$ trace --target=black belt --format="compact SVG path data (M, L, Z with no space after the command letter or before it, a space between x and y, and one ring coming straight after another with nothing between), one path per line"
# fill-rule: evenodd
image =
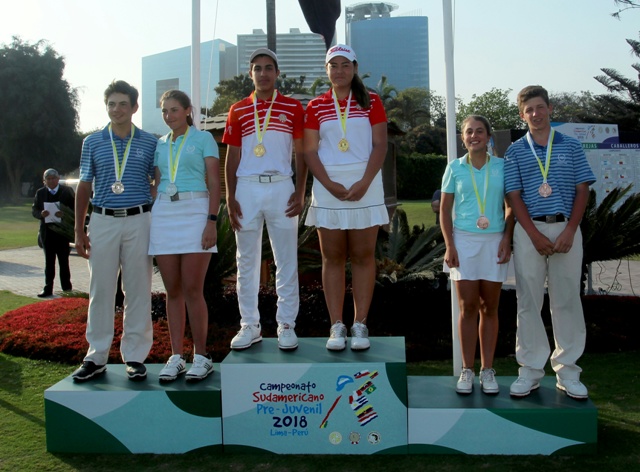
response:
M558 214L554 215L547 215L535 217L532 218L533 221L545 222L550 224L554 223L558 223L568 221L568 219L562 214Z
M136 215L147 212L151 210L151 204L145 204L129 208L112 209L95 206L93 207L93 211L99 214L103 214L107 216L120 217L124 217Z

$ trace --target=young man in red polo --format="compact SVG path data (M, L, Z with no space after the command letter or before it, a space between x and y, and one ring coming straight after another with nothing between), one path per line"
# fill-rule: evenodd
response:
M297 263L298 216L303 209L307 172L303 154L303 131L304 111L299 101L284 96L274 89L279 72L277 55L269 49L259 48L251 54L249 74L256 88L250 96L234 104L230 109L222 142L228 145L225 169L227 207L237 243L237 294L241 319L241 328L231 342L231 349L245 349L262 340L258 299L263 225L266 223L276 266L278 341L279 349L288 350L297 348L298 342L294 329L299 307L299 289ZM292 152L295 148L296 183L293 183Z

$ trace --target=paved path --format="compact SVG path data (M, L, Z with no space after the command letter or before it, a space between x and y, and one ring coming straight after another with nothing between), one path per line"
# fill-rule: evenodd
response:
M44 285L44 253L38 246L19 249L0 251L0 290L7 290L20 295L37 298L37 294L41 291ZM70 258L70 267L73 289L89 293L89 278L87 261L79 256L72 250ZM154 273L152 283L152 291L164 291L164 287L159 273ZM57 274L54 286L54 298L61 290Z
M40 248L35 246L21 249L0 251L0 290L7 290L17 294L37 298L36 295L42 290L44 283L44 254ZM592 267L592 286L595 293L608 293L615 295L640 296L640 261L631 261L623 260L594 263ZM72 251L70 258L70 263L72 282L74 289L89 292L89 280L87 262ZM159 273L153 273L152 291L164 291L164 287ZM504 287L508 289L515 288L515 283L512 266L510 269L510 276ZM54 295L61 290L58 278L54 286Z

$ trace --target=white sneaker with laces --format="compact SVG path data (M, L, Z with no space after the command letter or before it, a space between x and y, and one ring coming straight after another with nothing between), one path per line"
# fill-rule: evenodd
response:
M480 372L480 383L483 393L488 394L499 394L499 386L495 378L495 371L492 367L487 369L482 369Z
M460 394L470 394L473 390L473 386L475 375L472 369L468 368L463 368L460 375L459 379L456 385L456 392Z
M292 350L298 348L298 339L296 334L294 330L288 323L283 323L278 325L277 331L278 341L278 345L281 350Z
M365 350L370 348L370 342L368 336L368 329L365 324L358 321L355 321L351 328L351 350Z
M159 373L159 380L164 382L173 381L180 375L186 372L186 363L184 359L179 354L175 354L170 357L165 366Z
M326 349L337 351L344 350L346 346L347 328L341 321L337 321L330 327L330 336L326 344Z
M252 344L262 341L261 330L260 324L256 325L242 325L236 336L232 340L230 344L231 349L239 350L249 348Z
M213 372L213 361L209 358L198 354L194 354L194 357L192 367L187 371L186 376L186 380L201 380L205 378Z
M518 377L512 384L510 387L510 395L516 397L523 397L528 395L534 390L540 387L539 381L526 378L522 377Z
M563 379L557 378L557 382L556 387L560 390L564 391L569 397L576 399L588 399L588 391L586 387L579 380L575 379Z

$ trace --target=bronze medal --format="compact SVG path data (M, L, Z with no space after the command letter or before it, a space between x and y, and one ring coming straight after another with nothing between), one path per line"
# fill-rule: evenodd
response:
M262 157L265 155L266 151L266 150L265 146L261 143L260 143L254 147L254 153L256 156L257 157Z
M124 186L122 182L121 181L117 181L113 183L111 187L113 193L118 194L122 194L124 191Z
M338 144L338 148L341 152L345 152L348 151L349 147L349 143L347 139L346 138L342 138L339 142Z
M538 192L541 197L545 198L549 197L552 193L552 189L550 185L546 182L543 182L539 188Z
M489 226L489 221L487 217L483 215L477 219L476 224L477 228L481 229L482 230L486 230Z

